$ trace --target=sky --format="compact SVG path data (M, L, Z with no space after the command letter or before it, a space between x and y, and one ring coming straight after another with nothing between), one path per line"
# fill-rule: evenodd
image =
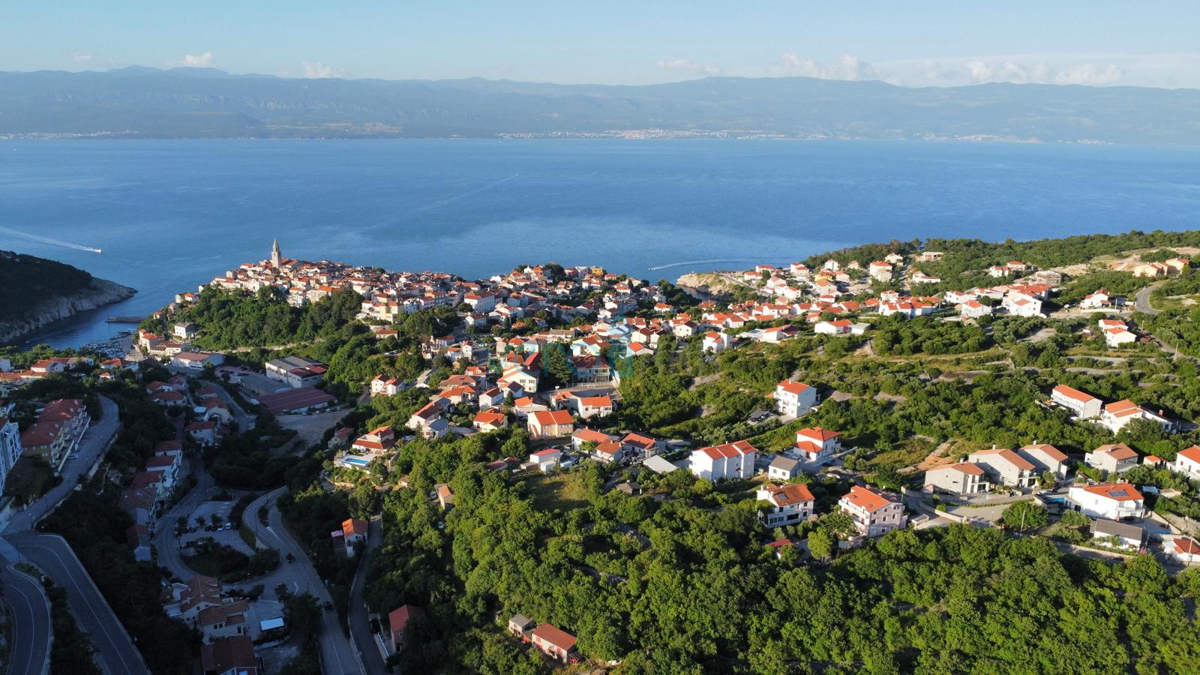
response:
M212 67L235 73L258 73L282 76L405 79L449 79L471 77L561 83L646 84L721 75L751 77L806 76L830 79L881 80L904 86L947 86L998 81L1200 88L1200 1L1075 0L980 2L972 0L809 1L609 0L602 1L364 0L347 3L269 0L209 0L185 4L152 0L9 2L0 15L0 71L101 70L132 65L161 67Z

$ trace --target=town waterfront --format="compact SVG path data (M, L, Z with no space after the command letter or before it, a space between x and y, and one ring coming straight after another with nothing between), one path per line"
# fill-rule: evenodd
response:
M289 256L399 269L442 270L470 278L491 276L523 263L593 264L648 279L672 278L689 271L742 267L754 262L784 263L840 246L892 238L963 237L1024 239L1140 230L1194 228L1200 207L1200 151L1194 148L955 143L550 140L224 141L17 141L0 143L0 248L61 260L141 291L134 299L74 317L30 338L62 347L110 337L122 327L104 323L109 315L143 315L239 263L265 258L276 236Z

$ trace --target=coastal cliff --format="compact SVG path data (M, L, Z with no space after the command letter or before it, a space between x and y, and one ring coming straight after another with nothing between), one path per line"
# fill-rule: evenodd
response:
M0 344L14 341L54 321L70 317L81 312L87 311L127 299L136 294L136 290L105 279L93 278L90 286L68 295L55 297L44 300L29 310L26 316L20 319L5 321L0 321Z
M59 262L0 250L0 344L12 342L52 322L129 298L136 294L136 290L111 281L94 277L85 271Z

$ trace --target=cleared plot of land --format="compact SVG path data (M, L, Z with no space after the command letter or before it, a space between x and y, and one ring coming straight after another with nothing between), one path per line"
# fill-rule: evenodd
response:
M583 486L573 479L571 474L567 473L557 474L537 474L524 479L533 497L535 507L542 510L549 510L560 509L564 511L587 506L587 500Z
M342 409L322 412L317 412L307 415L280 415L276 418L282 428L296 430L299 437L306 446L320 441L325 431L335 425L347 414L349 410Z

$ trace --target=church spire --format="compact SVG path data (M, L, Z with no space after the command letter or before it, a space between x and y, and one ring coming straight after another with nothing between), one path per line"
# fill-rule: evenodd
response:
M272 248L271 259L272 265L277 269L281 268L282 264L282 258L280 248L277 239L274 239Z

